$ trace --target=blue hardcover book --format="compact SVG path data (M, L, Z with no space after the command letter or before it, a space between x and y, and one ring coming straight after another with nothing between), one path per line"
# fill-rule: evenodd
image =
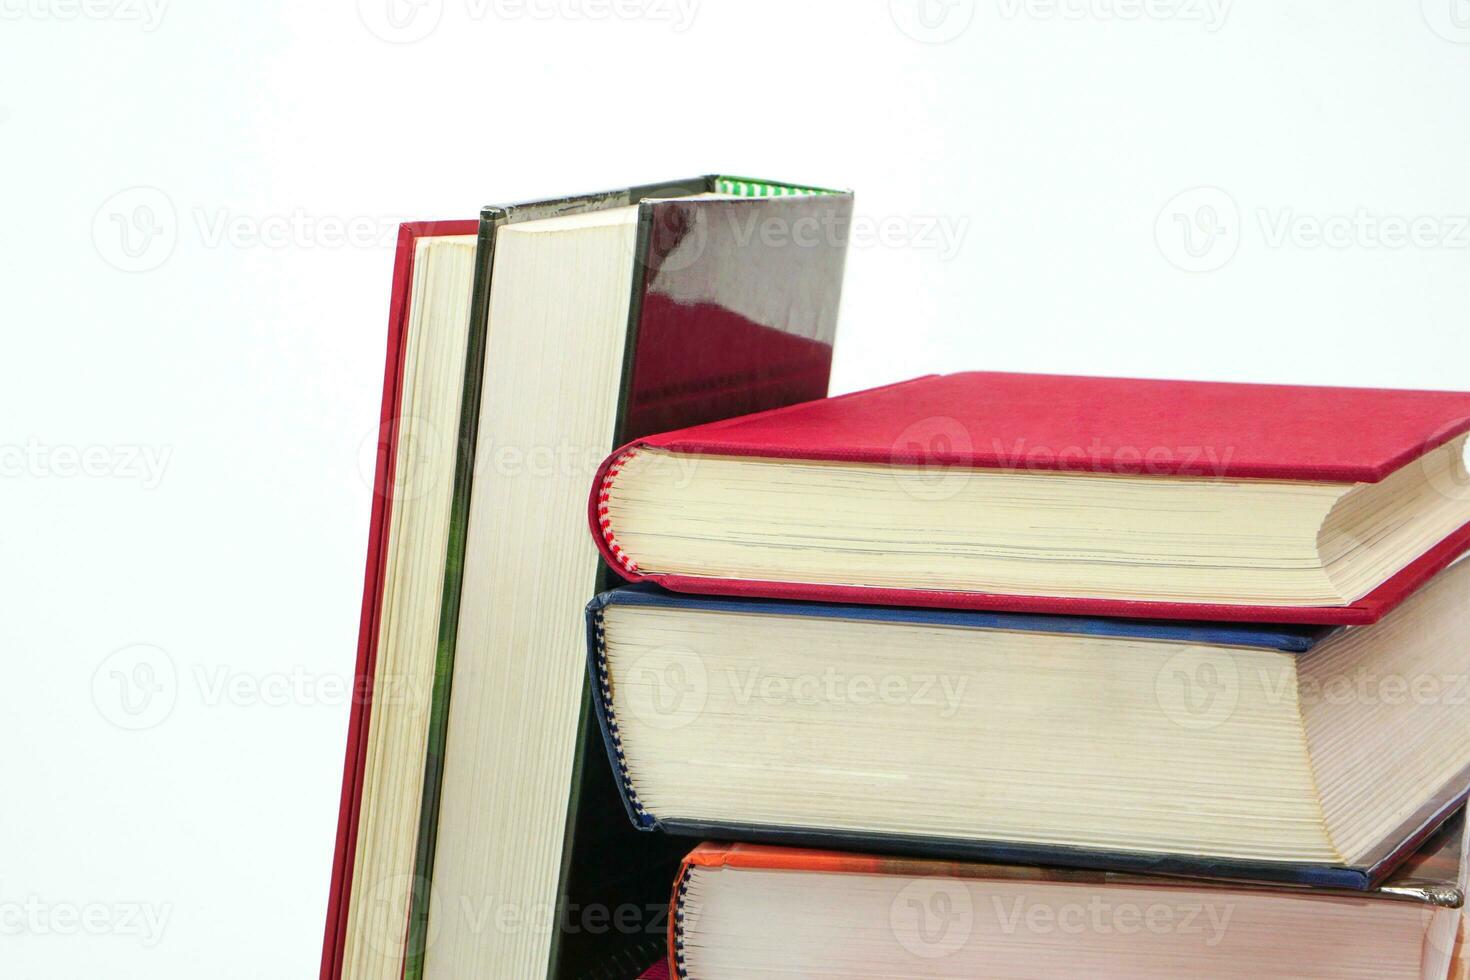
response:
M640 584L599 595L587 608L589 667L598 718L629 816L638 829L695 837L994 862L1251 880L1361 891L1378 886L1454 812L1470 787L1470 706L1464 681L1470 648L1470 562L1452 567L1378 625L1346 629L1095 619L687 596Z

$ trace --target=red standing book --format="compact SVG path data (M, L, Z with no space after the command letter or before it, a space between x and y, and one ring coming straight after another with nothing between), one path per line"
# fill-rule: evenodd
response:
M1340 625L1375 623L1470 547L1470 479L1465 460L1470 393L1211 383L974 372L931 377L635 440L606 459L594 482L589 517L604 558L624 577L685 592L1038 613Z
M422 343L410 350L410 320L415 320L427 344L429 319L434 319L436 353L446 358L449 375L462 371L469 307L458 318L449 310L413 309L416 295L421 304L430 304L430 275L467 274L472 265L479 220L409 222L400 226L391 283L383 396L375 447L374 481L352 705L350 712L336 843L330 884L321 977L343 976L345 948L355 869L360 848L370 851L394 846L393 838L411 841L418 831L416 814L399 825L370 827L364 839L360 817L368 774L370 724L372 720L392 528L411 509L421 516L432 510L447 515L451 488L442 481L429 485L419 441L452 431L456 423L459 385L430 405L423 402L430 379ZM431 662L416 681L420 689L432 686ZM396 899L403 923L407 922L407 888ZM425 557L430 564L443 565L443 552ZM395 900L379 893L371 901ZM421 768L411 779L423 780ZM402 944L396 935L387 945Z

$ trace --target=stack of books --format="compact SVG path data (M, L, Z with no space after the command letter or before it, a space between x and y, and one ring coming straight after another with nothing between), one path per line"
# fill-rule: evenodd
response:
M672 886L668 971L686 980L756 977L1446 977L1452 968L1466 886L1465 799L1470 782L1470 548L1469 394L967 373L932 377L634 440L607 458L591 486L591 531L607 563L634 584L600 594L588 608L589 672L608 753L630 821L642 830L707 840L686 856Z
M484 209L478 219L404 224L393 271L358 658L322 960L321 980L457 980L486 977L609 980L650 977L1445 977L1455 965L1468 859L1462 805L1470 785L1470 579L1470 395L980 374L926 378L827 399L853 198L848 191L717 175Z

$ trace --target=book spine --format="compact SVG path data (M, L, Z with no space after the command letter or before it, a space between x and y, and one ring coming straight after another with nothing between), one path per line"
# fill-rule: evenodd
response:
M659 828L658 822L643 806L639 800L631 779L612 702L612 692L606 657L606 634L603 613L610 600L609 594L605 594L592 600L586 611L588 654L588 676L592 689L595 714L607 750L609 761L616 775L619 795L630 820L635 828L642 831L652 831Z
M595 542L605 561L628 581L643 581L647 578L640 573L635 563L618 544L609 514L609 499L612 485L625 463L638 452L643 444L636 442L617 451L602 463L594 477L592 494L589 505L589 516Z
M685 914L683 907L693 865L687 858L681 866L673 888L668 919L668 944L670 971L674 980L685 980L687 976L683 930Z

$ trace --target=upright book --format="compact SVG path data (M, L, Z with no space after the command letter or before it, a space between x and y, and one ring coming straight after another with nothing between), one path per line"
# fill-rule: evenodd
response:
M469 335L469 293L474 274L477 220L407 223L400 228L390 290L385 378L376 445L376 465L354 685L321 971L321 977L387 977L402 954L416 848L439 617L453 500L454 436L458 426Z
M595 550L580 529L580 505L587 480L609 447L649 432L821 397L826 392L852 203L851 194L738 178L708 177L482 211L479 221L404 226L395 267L381 441L358 660L359 691L352 714L321 976L325 978L630 975L662 948L661 919L640 929L589 930L576 917L590 907L646 906L659 900L679 854L605 819L618 794L606 766L582 764L599 740L582 680L577 616L600 576Z
M633 825L682 835L1021 863L1262 880L1362 891L1379 884L1463 801L1470 784L1470 560L1450 568L1375 626L1342 629L1114 620L678 596L641 585L614 590L590 604L588 619L589 675L595 679L608 751Z
M591 516L602 551L624 577L681 591L849 602L1131 617L1334 624L1374 623L1470 546L1470 479L1465 460L1470 394L979 373L938 376L635 440L607 460L594 483Z
M675 888L670 919L673 976L681 980L720 980L758 976L794 978L952 978L981 976L1041 980L1059 977L1148 978L1209 977L1259 980L1310 977L1326 980L1441 980L1462 975L1454 956L1465 901L1466 873L1465 821L1462 814L1449 823L1389 881L1368 895L1193 880L903 859L746 845L703 845L688 856Z

